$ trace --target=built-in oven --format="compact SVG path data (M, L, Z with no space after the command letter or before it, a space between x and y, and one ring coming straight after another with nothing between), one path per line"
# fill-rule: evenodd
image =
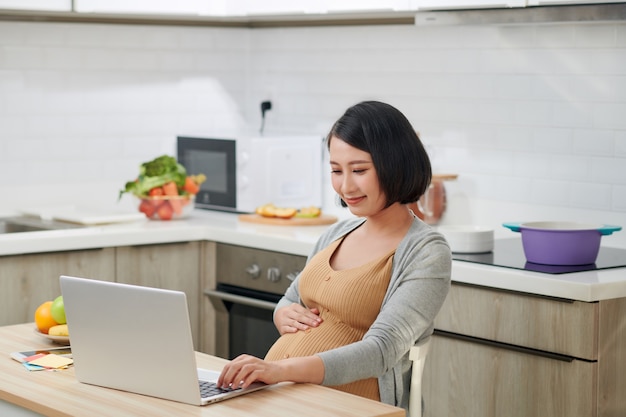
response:
M273 309L289 285L304 267L307 257L227 244L216 244L215 254L216 262L214 287L204 289L204 296L209 299L215 313L210 318L206 331L212 331L211 339L215 340L215 350L211 353L224 358L231 359L243 353L263 357L279 336L273 322Z

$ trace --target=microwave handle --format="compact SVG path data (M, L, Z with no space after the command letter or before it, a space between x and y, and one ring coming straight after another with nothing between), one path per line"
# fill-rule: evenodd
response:
M227 301L248 306L273 311L277 304L271 302L243 296L228 293L220 291L212 290L205 290L204 293L207 296L219 299L223 301Z

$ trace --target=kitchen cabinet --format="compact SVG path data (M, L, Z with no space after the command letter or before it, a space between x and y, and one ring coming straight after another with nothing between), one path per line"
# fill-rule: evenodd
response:
M463 9L497 8L526 7L526 0L414 0L414 5L417 10L440 10Z
M301 13L313 11L320 12L320 3L301 0L288 1L272 0L262 2L252 1L223 2L200 0L181 0L174 2L155 2L151 0L129 0L121 2L112 2L108 0L75 0L75 7L78 12L127 13L154 14L174 14L225 16L241 16L259 14L270 15L274 14Z
M412 0L347 0L339 2L333 1L284 0L268 0L261 2L254 0L242 0L234 2L223 1L189 0L180 0L176 2L155 2L151 0L129 0L121 2L112 2L108 0L74 0L77 12L147 13L222 16L271 15L300 14L321 14L331 12L349 12L406 10L410 11Z
M67 11L70 11L72 6L72 0L0 0L0 9L10 9L33 10Z
M217 3L205 0L188 0L166 1L140 0L126 0L122 1L100 0L74 0L74 6L77 12L88 12L113 13L160 14L186 14L190 15L199 14L207 14L210 10L208 8L210 3Z
M59 283L59 275L69 275L95 279L178 290L186 292L194 341L200 341L200 293L199 288L200 266L200 248L204 242L195 241L191 242L115 247L97 249L5 256L0 257L0 325L6 325L33 322L35 309L44 301L52 300L61 294Z
M623 3L623 1L617 0L527 0L527 6L538 6L561 5L584 4L592 4L615 3Z
M521 8L529 6L543 6L574 5L612 3L622 3L622 1L616 0L524 0L412 0L411 10L451 10L474 9L489 9L512 8Z
M21 255L0 256L0 325L4 325L33 322L35 309L45 301L52 300L61 294L59 283L59 276L63 274L111 281L115 281L115 250L111 248Z
M362 0L345 0L339 2L330 0L326 2L326 8L328 12L353 11L389 11L414 10L415 8L414 4L416 0L370 0L366 1Z
M216 308L214 304L210 302L208 297L202 296L201 301L201 326L199 336L199 351L213 355L219 350L224 352L227 348L225 340L219 340L216 330L218 328L226 328L228 325L228 315L225 308ZM204 290L208 288L212 289L216 287L217 281L217 263L216 242L206 241L202 243L201 250L202 255L200 279L200 288Z
M423 385L426 417L439 415L471 417L547 415L552 416L608 417L623 415L626 409L626 338L626 299L610 299L590 303L454 283L435 323L435 335L425 369Z
M351 0L339 2L323 1L315 2L303 0L292 1L278 0L259 2L252 0L234 2L198 0L184 0L176 2L156 2L148 0L115 1L103 0L53 0L23 0L0 0L0 17L7 16L12 20L70 22L147 24L216 27L227 26L245 28L344 25L373 25L394 24L398 25L469 24L507 24L539 22L623 21L623 11L620 6L600 3L624 3L616 0L599 1L559 0L370 0L363 1ZM592 9L576 6L589 4ZM519 14L516 9L527 8ZM514 9L509 13L502 10Z
M246 0L234 2L211 2L204 0L182 0L175 2L156 2L149 0L133 0L121 2L112 2L108 0L74 0L74 6L78 12L127 13L154 14L180 14L210 16L252 16L256 15L275 16L294 14L316 14L356 12L428 10L443 10L513 8L536 6L579 4L620 3L616 0L432 0L349 0L338 2L329 1L285 0L272 0L261 2L254 0ZM53 5L53 10L69 10L55 7L69 7L69 0L55 0L59 5ZM0 0L0 2L22 3L18 0ZM40 0L30 0L34 5L44 3ZM50 7L38 7L44 9Z
M595 380L598 365L581 360L563 361L508 349L504 347L484 345L473 341L454 339L446 337L435 337L426 363L428 370L422 386L425 398L425 416L452 416L475 417L501 416L514 417L541 416L585 417L594 416Z
M296 1L282 0L278 0L259 2L255 0L249 0L246 2L239 2L239 14L290 14L305 13L316 14L348 12L387 11L411 10L413 0L368 0L316 1L300 0Z
M115 269L117 282L182 291L186 293L195 350L199 348L200 332L200 291L199 282L201 261L200 256L200 250L202 243L198 241L187 242L116 247L115 251L116 255Z

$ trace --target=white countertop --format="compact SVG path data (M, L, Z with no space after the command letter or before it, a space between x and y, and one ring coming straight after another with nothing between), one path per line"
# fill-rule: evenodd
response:
M207 240L299 255L307 256L317 239L328 226L276 226L260 225L238 221L237 215L203 210L195 210L186 220L162 221L140 221L64 230L5 234L0 235L0 256L122 246L201 240ZM554 297L584 301L597 301L605 299L626 297L626 268L619 268L562 274L557 275L484 265L461 261L453 261L452 280L457 282Z
M145 220L69 229L21 233L0 234L0 256L5 255L48 252L120 246L201 240L210 240L306 256L321 233L325 230L325 226L283 227L260 225L238 221L236 214L198 210L194 210L188 218L182 220L160 221Z

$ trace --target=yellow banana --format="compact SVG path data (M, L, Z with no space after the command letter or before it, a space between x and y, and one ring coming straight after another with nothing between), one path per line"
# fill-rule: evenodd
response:
M60 324L62 325L57 325L50 328L48 332L49 336L69 336L68 328L67 324Z

